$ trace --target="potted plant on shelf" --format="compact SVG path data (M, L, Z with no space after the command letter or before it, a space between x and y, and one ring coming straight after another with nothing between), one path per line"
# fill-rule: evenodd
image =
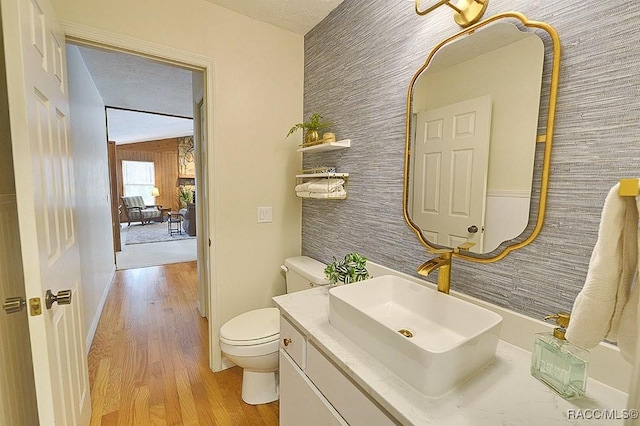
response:
M288 131L287 138L298 130L303 129L305 130L304 144L310 144L317 141L321 141L319 133L319 130L330 126L334 123L323 121L323 117L319 113L314 113L309 117L308 121L301 123L296 124Z
M332 263L328 264L324 270L325 277L330 280L333 286L339 282L347 284L349 283L362 281L370 278L370 275L366 268L366 264L367 258L355 252L345 255L344 260L338 260L334 257Z

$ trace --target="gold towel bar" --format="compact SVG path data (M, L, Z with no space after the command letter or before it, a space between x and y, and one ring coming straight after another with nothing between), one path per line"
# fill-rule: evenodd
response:
M619 196L636 196L640 195L639 178L620 178Z

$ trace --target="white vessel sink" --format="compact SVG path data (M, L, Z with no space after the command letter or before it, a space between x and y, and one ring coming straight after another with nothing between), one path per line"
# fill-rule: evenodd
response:
M399 277L388 275L329 289L330 324L407 383L424 395L430 397L439 397L451 390L492 361L495 354L502 317L496 313Z

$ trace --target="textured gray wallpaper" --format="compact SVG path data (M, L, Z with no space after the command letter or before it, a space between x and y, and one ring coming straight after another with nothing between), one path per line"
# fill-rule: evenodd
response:
M485 265L454 259L451 288L535 318L569 308L584 282L591 252L596 241L602 204L609 189L622 177L640 177L640 31L640 3L611 1L563 2L520 0L491 0L484 17L512 10L521 12L530 19L549 23L558 31L563 49L547 212L542 232L534 242L495 263ZM412 3L404 0L347 0L305 36L305 117L316 111L335 123L333 130L340 139L349 138L353 142L350 149L327 153L305 154L304 166L327 165L351 173L348 199L343 201L303 200L303 253L325 262L357 250L377 263L411 274L430 256L405 223L402 212L405 110L407 89L414 72L422 65L431 49L441 40L460 31L446 6L424 17L415 15Z

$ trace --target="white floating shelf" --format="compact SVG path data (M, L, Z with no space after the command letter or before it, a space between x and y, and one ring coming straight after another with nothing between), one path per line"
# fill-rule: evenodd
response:
M348 177L350 173L312 173L310 174L300 174L296 175L296 178L339 178Z
M306 147L297 148L297 152L321 152L330 151L348 148L350 147L350 139L339 140L341 141L332 142L328 142Z
M347 195L336 197L326 197L328 198L319 197L303 196L297 195L299 199L300 198L307 199L326 200L342 200L347 199Z

